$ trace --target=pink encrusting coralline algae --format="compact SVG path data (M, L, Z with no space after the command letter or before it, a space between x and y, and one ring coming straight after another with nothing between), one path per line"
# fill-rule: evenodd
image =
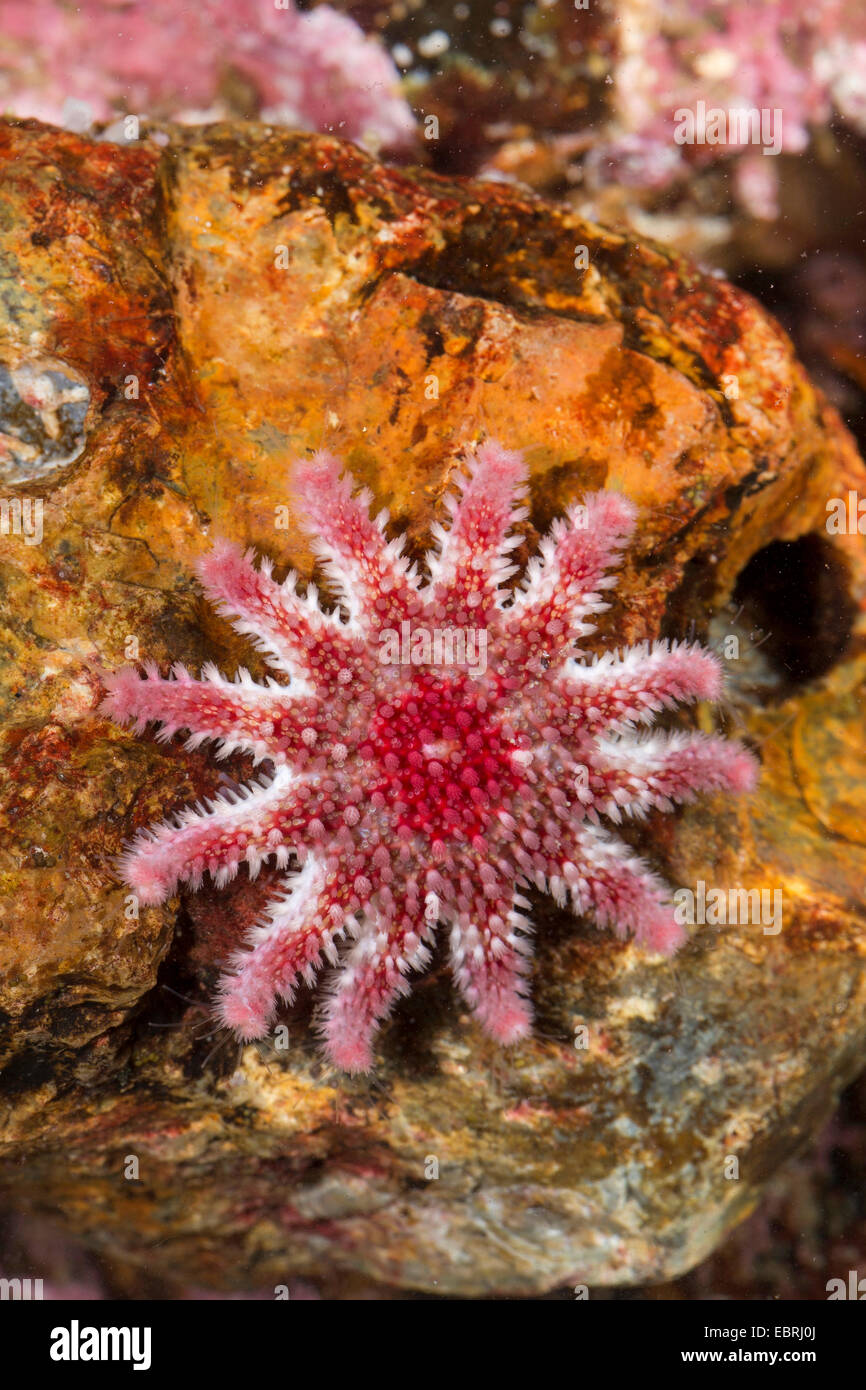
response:
M718 109L726 113L756 111L775 118L779 153L798 154L807 148L813 131L838 118L862 134L866 129L866 6L856 0L711 0L618 0L615 10L620 45L613 76L615 125L603 133L589 164L590 177L598 182L623 182L646 188L662 188L687 170L689 160L703 165L732 154L739 157L734 167L736 199L755 217L776 217L777 163L753 143L751 122L730 121L707 142L700 130L697 144L677 145L674 136L678 110Z
M333 133L346 139L398 149L410 143L416 125L412 112L400 93L397 69L378 40L366 37L355 21L326 5L301 14L291 0L278 5L272 0L199 0L193 5L167 0L0 0L0 111L78 128L90 120L104 122L127 113L158 119L214 120L231 113L222 96L239 78L262 121Z
M641 733L659 712L682 702L718 699L723 677L716 657L698 644L658 641L587 660L578 645L591 631L635 522L635 507L617 492L593 492L554 525L516 590L508 587L526 477L521 455L489 442L465 459L447 530L437 525L425 583L385 530L386 514L370 519L370 494L355 496L338 460L324 452L294 466L293 482L343 614L322 611L312 585L302 597L294 574L277 584L269 561L221 541L199 563L199 574L209 597L263 653L279 677L262 686L242 669L233 682L208 665L197 681L179 664L168 678L127 668L110 678L102 712L142 733L155 720L163 741L186 729L188 749L214 739L218 758L242 748L267 770L262 779L141 833L122 858L122 875L144 904L162 903L182 882L198 889L206 871L221 888L245 865L253 877L267 859L286 871L285 883L223 977L218 1015L244 1041L266 1035L278 1007L326 963L335 968L320 1016L328 1057L349 1072L370 1068L374 1031L409 987L408 976L426 966L437 925L447 928L452 973L462 995L490 1036L509 1044L529 1033L530 926L524 889L531 884L654 952L671 953L683 939L665 883L603 825L691 800L701 792L749 790L758 766L744 746L693 732Z

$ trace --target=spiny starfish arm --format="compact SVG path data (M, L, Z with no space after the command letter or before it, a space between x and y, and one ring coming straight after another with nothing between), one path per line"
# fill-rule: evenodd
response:
M585 824L564 835L559 859L550 868L549 877L560 879L567 886L575 913L591 916L600 926L611 928L618 937L624 938L630 930L638 944L665 955L673 953L686 937L676 920L668 886L626 845L607 835L595 826Z
M319 690L336 690L357 680L365 661L362 644L338 620L323 613L317 604L315 591L311 585L304 599L296 591L297 576L290 574L281 586L271 578L272 563L265 557L257 570L253 562L255 553L222 540L198 561L198 571L205 591L219 612L230 618L236 630L249 637L256 648L266 654L270 665Z
M679 703L719 699L722 687L722 668L714 654L696 643L658 641L632 646L621 655L616 651L604 654L590 664L571 660L556 674L552 684L553 695L567 702L569 721L575 729L598 731L618 725L649 724L661 710Z
M529 902L517 893L509 902L477 894L470 911L451 917L450 954L452 975L464 999L489 1035L505 1045L528 1035L531 1030L532 1010L528 995L531 946L528 936L531 926L519 909L529 907ZM482 872L487 874L485 886L497 891L490 866L484 866Z
M438 548L426 556L432 582L424 595L427 614L441 622L450 621L465 626L483 626L500 601L500 585L515 572L507 556L520 542L520 536L509 536L510 528L527 516L526 508L515 506L515 500L526 484L526 469L521 455L491 441L481 446L475 456L463 456L467 474L457 478L462 495L449 495L445 504L451 519L449 529L436 525L432 533Z
M648 738L598 739L588 756L588 777L585 793L593 820L600 813L619 824L624 814L642 816L653 808L670 811L675 803L689 803L702 793L751 791L757 781L759 766L753 755L741 744L724 738L697 733L675 732L656 734Z
M105 678L107 693L98 712L122 725L132 722L139 735L150 721L162 724L156 739L167 743L179 729L189 731L186 747L191 750L207 740L219 741L216 757L223 758L239 748L252 754L255 763L267 757L279 761L305 761L312 738L309 731L317 726L318 703L312 698L298 698L270 679L267 686L255 683L247 671L241 668L235 681L226 680L212 663L204 666L201 680L194 679L180 663L172 667L172 678L162 678L155 663L145 663L145 677L129 666Z
M385 916L375 916L361 923L355 940L333 982L324 1004L321 1025L327 1055L335 1065L348 1072L367 1072L373 1064L372 1041L382 1021L388 1016L398 999L409 992L408 971L425 969L431 958L425 939L424 924L405 916L398 926Z
M280 999L291 1001L299 979L311 986L324 958L334 966L339 959L336 944L344 929L346 912L336 901L324 865L311 855L299 873L286 880L286 895L270 903L264 922L248 933L246 948L235 953L230 963L232 969L221 978L217 1003L217 1017L244 1042L265 1036L272 1022Z
M565 518L554 522L548 536L540 543L539 556L529 561L523 587L504 616L505 657L522 670L528 659L536 669L544 662L556 667L572 657L575 641L595 629L585 619L608 609L600 594L616 585L616 577L604 573L616 563L635 526L636 508L627 498L610 490L586 495L582 504L571 507Z
M353 498L351 475L343 475L340 461L322 450L308 460L297 460L293 468L293 484L305 506L305 525L317 538L315 547L353 623L359 623L367 635L411 617L421 607L410 564L402 554L402 540L388 541L384 532L387 513L371 520L372 494L366 490Z
M240 790L235 798L229 792L206 805L184 808L175 819L141 832L121 857L118 871L144 905L163 902L182 881L200 888L205 870L220 888L234 878L241 863L247 863L253 877L270 854L284 867L291 849L308 828L314 814L310 807L311 788L283 765L268 785L256 784Z

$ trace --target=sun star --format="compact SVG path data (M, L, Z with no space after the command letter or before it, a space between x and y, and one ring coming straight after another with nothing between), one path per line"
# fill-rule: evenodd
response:
M447 530L437 525L423 583L397 540L386 539L386 513L371 520L369 493L355 496L338 460L323 452L294 466L293 482L342 613L322 611L312 584L300 595L295 574L277 584L270 563L225 541L214 546L197 567L207 596L264 655L279 678L260 685L243 669L232 682L208 664L199 681L177 664L168 678L127 668L110 677L102 711L139 732L158 721L163 742L185 729L188 749L214 739L218 759L240 748L267 765L265 778L140 833L122 857L122 875L143 904L160 903L184 883L197 890L206 872L222 888L246 865L253 878L267 859L286 871L284 881L221 981L218 1016L242 1041L262 1037L271 1029L278 1006L326 964L334 968L319 1019L329 1059L348 1072L370 1069L375 1031L429 960L436 930L447 930L452 974L461 994L485 1030L504 1044L529 1034L530 924L523 890L529 884L654 952L671 953L683 939L665 883L604 825L692 800L701 792L749 790L758 764L739 743L691 732L648 734L639 728L676 703L718 699L723 678L716 656L696 643L654 642L586 660L578 643L590 633L636 520L633 504L614 491L592 493L555 523L516 589L507 587L526 480L522 456L489 442L465 459Z

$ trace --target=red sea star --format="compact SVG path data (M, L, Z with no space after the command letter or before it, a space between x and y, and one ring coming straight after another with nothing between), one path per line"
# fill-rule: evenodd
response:
M143 732L149 721L161 721L160 740L190 730L187 748L217 739L219 758L240 747L274 766L270 779L141 833L123 857L123 875L143 903L163 902L182 880L198 889L206 869L221 887L246 863L252 876L269 857L282 869L298 864L222 980L219 1014L241 1040L266 1034L280 998L290 1000L300 979L311 985L324 960L338 967L323 1010L322 1027L330 1060L351 1072L371 1067L373 1034L408 985L409 971L425 968L437 922L449 924L451 967L460 991L489 1034L507 1044L529 1033L529 924L520 887L531 883L653 951L671 953L683 939L664 883L599 823L693 799L700 791L749 789L758 766L742 745L693 732L640 736L635 728L677 702L718 698L722 673L715 657L697 644L656 642L583 662L578 647L616 578L606 576L632 532L636 509L616 492L592 493L554 525L516 592L502 586L514 571L507 559L526 476L520 455L488 442L467 462L460 500L449 498L450 529L435 528L436 550L428 556L429 582L420 585L398 542L385 539L385 514L371 521L369 493L355 497L338 461L323 452L295 466L294 481L347 620L321 611L313 587L300 597L293 573L281 586L272 579L270 562L221 542L198 564L205 591L285 678L259 686L243 669L232 682L208 665L198 681L177 665L169 679L128 668L112 676L102 712Z

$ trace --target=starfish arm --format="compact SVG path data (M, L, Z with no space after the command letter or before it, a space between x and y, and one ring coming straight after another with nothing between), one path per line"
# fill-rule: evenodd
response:
M315 548L329 577L333 580L352 623L358 624L367 636L411 617L421 605L408 560L402 554L402 540L389 542L384 533L386 512L372 520L369 514L372 496L366 489L353 498L351 475L343 475L340 461L323 450L308 460L298 460L293 467L293 483L305 506L306 524L317 538Z
M531 1030L532 1018L528 979L531 958L530 925L519 909L529 907L528 901L513 892L509 898L495 897L499 890L490 867L482 870L484 886L489 894L477 894L469 910L451 915L450 954L452 975L464 999L488 1034L500 1042L508 1044L527 1036Z
M568 890L576 913L591 915L599 925L611 928L621 939L631 930L636 942L661 954L672 954L686 937L676 921L668 887L627 845L608 836L596 827L585 823L563 836L559 861L550 867L550 877L561 880Z
M621 655L617 652L607 653L590 664L569 660L553 679L552 690L557 703L564 701L567 706L566 717L574 729L602 730L620 725L649 724L660 711L680 703L719 699L722 687L722 667L714 654L696 643L657 641L651 645L643 643L628 649Z
M234 878L241 863L247 863L254 877L269 854L284 866L295 843L314 821L310 787L283 765L268 785L256 784L239 792L234 800L228 793L203 807L189 807L179 813L176 823L166 822L141 832L125 851L119 863L120 874L144 904L162 903L182 881L199 888L206 870L219 888Z
M345 911L338 903L324 865L311 855L300 872L286 880L287 893L270 904L264 922L249 932L245 948L233 954L228 972L221 977L217 1005L217 1016L242 1042L265 1036L273 1020L279 999L292 1000L299 979L311 986L324 958L332 964L338 963L336 941L344 931Z
M572 657L576 640L594 630L594 625L584 620L607 609L600 593L616 585L616 576L606 576L604 572L616 563L634 528L636 510L632 503L618 493L607 491L588 494L582 504L570 508L565 519L553 523L549 536L541 542L539 557L530 561L522 589L504 614L505 656L520 669L529 659L556 667Z
M461 497L449 496L445 502L451 518L449 529L434 527L434 538L439 547L426 556L432 582L425 592L425 608L433 619L483 627L500 603L502 582L514 572L507 555L520 542L520 536L509 536L510 528L527 516L526 508L514 506L517 496L525 486L526 470L520 453L507 451L492 441L481 446L475 455L463 459L469 475L460 477Z
M220 541L198 561L198 571L205 591L218 611L229 618L237 631L249 637L255 647L266 655L271 665L317 690L338 690L357 679L364 665L363 645L335 618L324 614L317 605L315 591L310 589L303 599L296 591L297 576L290 574L281 586L271 578L272 563L265 558L256 570L253 550L245 552L230 542Z
M160 677L155 663L145 663L146 677L129 666L105 678L107 693L98 712L122 725L132 722L136 733L142 734L150 721L162 724L156 739L167 743L179 729L190 732L186 747L191 750L207 740L219 741L216 757L223 758L238 749L251 753L256 763L267 757L279 762L305 763L312 740L311 730L320 728L320 706L315 699L295 696L272 680L266 686L255 683L244 669L234 681L228 680L210 663L203 668L201 680L194 679L180 663L173 666L170 680Z
M408 971L424 969L432 957L424 937L424 930L407 917L398 926L384 916L371 916L360 925L354 942L335 978L323 1008L321 1027L327 1055L333 1064L348 1072L367 1072L373 1064L372 1041L382 1021L388 1016L398 999L409 992Z
M759 766L756 759L742 744L721 737L685 732L673 732L640 739L625 737L615 740L598 740L587 755L588 771L587 787L595 810L619 823L623 814L641 816L654 808L669 812L675 803L689 803L702 793L751 791L757 781Z

